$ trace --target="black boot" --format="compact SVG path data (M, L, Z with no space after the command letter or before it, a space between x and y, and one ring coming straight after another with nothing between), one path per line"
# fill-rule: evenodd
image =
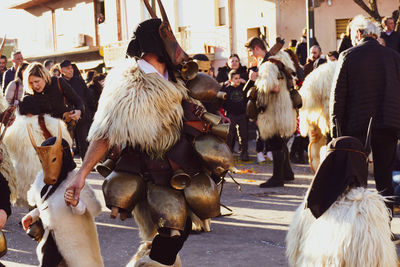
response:
M283 166L284 160L284 152L285 151L282 150L278 151L272 151L273 157L273 174L271 178L265 182L261 184L260 185L261 188L278 187L284 186L284 164Z

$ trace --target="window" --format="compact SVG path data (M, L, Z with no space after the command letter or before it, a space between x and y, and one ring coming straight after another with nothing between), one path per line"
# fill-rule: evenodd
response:
M336 19L336 39L341 39L341 35L346 33L347 26L350 20L351 19Z
M216 13L215 11L216 20L215 18L216 24L216 26L223 26L227 25L227 0L215 0L215 7Z

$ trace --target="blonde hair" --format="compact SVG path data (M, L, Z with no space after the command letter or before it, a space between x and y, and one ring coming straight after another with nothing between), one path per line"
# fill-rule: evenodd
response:
M41 63L37 62L34 62L30 64L29 65L25 71L23 77L23 83L25 91L29 94L33 94L33 90L30 86L28 80L31 75L42 78L45 80L46 84L50 84L51 82L51 76L49 72Z

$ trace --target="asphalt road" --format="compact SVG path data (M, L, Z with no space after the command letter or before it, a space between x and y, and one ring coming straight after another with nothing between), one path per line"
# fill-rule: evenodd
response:
M221 209L223 216L216 218L212 220L212 231L208 233L194 234L190 235L180 254L184 266L200 267L204 266L231 267L288 266L285 256L285 238L287 230L295 210L300 203L312 178L312 174L308 165L294 164L295 180L284 187L267 189L259 188L259 184L271 176L273 167L270 163L259 165L252 161L244 163L238 162L237 167L249 173L232 175L241 184L241 193L232 179L227 178L223 190L221 203L233 210L231 216L226 208ZM115 267L124 266L134 254L140 243L137 226L132 218L124 221L109 219L110 211L105 207L101 190L102 178L98 173L91 173L88 179L103 203L103 212L96 219L97 228L104 262L106 267ZM28 210L14 208L13 213L4 229L9 246L9 251L0 261L8 267L19 266L36 266L38 262L35 254L36 242L31 240L24 232L18 222ZM392 223L392 230L396 233L400 233L400 219L396 216ZM255 152L251 151L251 159L255 160ZM370 179L369 184L374 188L374 181ZM254 143L249 147L254 149Z

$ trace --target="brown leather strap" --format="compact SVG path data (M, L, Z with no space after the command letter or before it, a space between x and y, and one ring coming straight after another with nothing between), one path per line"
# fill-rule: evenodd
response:
M210 129L210 124L206 122L202 121L185 121L184 124L196 129L197 130L204 133L208 133Z
M42 131L42 133L44 137L46 140L50 138L51 136L52 138L52 136L48 130L45 123L44 117L43 115L39 115L38 118L38 122L40 127Z
M16 100L18 100L19 90L19 83L20 82L16 81L16 86L13 99L12 105L14 105Z

